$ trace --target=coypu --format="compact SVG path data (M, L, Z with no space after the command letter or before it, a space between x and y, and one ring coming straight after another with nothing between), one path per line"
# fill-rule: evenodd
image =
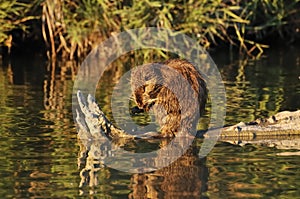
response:
M196 127L200 116L204 111L208 92L204 78L193 64L185 60L177 59L173 59L162 63L156 63L146 64L140 67L134 68L131 73L131 86L133 98L137 106L132 108L131 110L133 114L145 111L146 113L151 109L153 110L155 117L160 127L160 133L159 137L173 137L179 133L179 131L192 133L196 131Z

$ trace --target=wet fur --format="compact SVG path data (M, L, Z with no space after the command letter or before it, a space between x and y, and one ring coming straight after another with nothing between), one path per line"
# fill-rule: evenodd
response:
M194 65L184 60L174 59L161 63L155 63L143 65L142 67L134 68L131 74L131 85L133 98L139 109L142 109L147 112L151 109L153 109L156 119L161 128L160 128L161 137L174 137L179 131L183 132L187 131L188 132L195 131L201 113L203 113L207 99L207 90L205 81ZM168 87L162 85L172 85L178 89L182 94L176 96ZM184 77L190 85L190 87L186 87L182 82L182 77ZM178 96L184 106L181 106L177 98ZM169 71L172 70L182 75L177 75ZM162 64L168 67L161 67ZM191 93L191 88L193 89Z

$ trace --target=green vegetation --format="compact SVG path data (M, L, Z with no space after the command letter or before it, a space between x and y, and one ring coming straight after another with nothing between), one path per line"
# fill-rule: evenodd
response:
M250 56L259 57L267 47L266 37L281 37L284 41L291 42L299 38L300 30L300 0L255 0L249 1L235 0L181 0L177 1L173 0L158 1L152 0L123 0L119 1L101 0L49 0L19 1L15 0L9 1L0 0L0 43L7 46L11 45L11 35L18 29L26 30L26 28L34 26L42 35L53 57L59 54L70 59L87 54L96 43L105 39L111 35L127 29L145 27L163 27L182 32L187 34L195 39L206 48L219 45L237 46L242 53L246 53ZM36 26L36 20L40 21L41 26Z
M31 6L30 4L23 3L19 2L16 0L4 1L6 0L1 0L0 3L0 44L3 45L3 44L7 46L9 50L9 52L12 44L12 36L11 34L13 30L20 29L26 31L27 25L26 27L25 22L33 19L36 17L31 16L29 13Z

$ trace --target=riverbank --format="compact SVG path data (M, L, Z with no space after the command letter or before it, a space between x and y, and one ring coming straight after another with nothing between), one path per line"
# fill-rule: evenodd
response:
M188 2L171 0L166 2L156 1L119 1L115 2L107 1L89 1L47 0L21 1L13 0L0 3L0 44L2 48L2 53L8 53L32 46L28 50L35 48L47 54L49 58L62 57L66 59L83 58L98 43L114 34L128 29L144 27L151 27L166 28L181 32L190 36L207 49L218 48L224 46L228 48L235 48L242 53L255 58L259 58L267 48L272 47L274 40L290 44L299 41L300 35L300 0L291 0L287 2L283 0L273 1L256 0L247 2L241 0L235 1L199 1L193 0Z

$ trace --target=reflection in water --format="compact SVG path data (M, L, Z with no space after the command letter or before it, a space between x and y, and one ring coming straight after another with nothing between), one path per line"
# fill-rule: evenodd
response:
M132 192L129 196L129 198L197 198L203 194L207 189L208 171L205 165L203 159L202 161L198 159L198 152L197 147L191 147L186 153L177 160L168 166L160 170L156 171L152 173L144 174L134 174L131 179L131 184Z
M0 118L1 122L0 129L0 151L2 155L0 169L1 182L0 185L0 198L28 198L51 197L58 198L65 197L67 193L63 190L67 187L76 187L70 183L66 186L60 186L68 182L76 182L76 176L72 176L72 171L77 168L73 165L77 158L72 156L76 151L76 146L72 142L76 141L75 133L72 134L73 123L71 115L71 104L63 97L69 94L65 92L60 94L57 100L62 102L60 106L47 110L43 103L45 96L50 96L48 92L44 92L44 85L45 73L44 60L39 59L39 57L27 57L25 58L12 58L8 63L4 61L0 69ZM69 81L68 89L71 90L72 82ZM63 80L64 84L68 84L68 80ZM55 117L60 113L60 117ZM48 115L56 115L51 117ZM56 81L60 86L59 81Z
M208 176L208 171L204 163L204 159L200 160L198 157L199 148L197 145L203 141L196 139L194 144L179 158L168 166L150 173L136 174L131 175L130 184L131 193L127 196L130 198L196 198L202 195L207 189L206 185ZM80 149L78 160L80 171L81 182L79 187L83 188L86 184L92 188L93 188L99 185L99 181L103 174L107 173L104 168L105 158L118 156L115 152L114 148L108 148L108 144L104 141L96 140L95 141L81 140ZM160 167L161 161L166 161L166 157L157 158L153 156L153 160L147 162L147 166ZM169 151L168 156L177 156L178 151L174 150L175 151ZM160 143L159 145L163 147L165 140L152 140ZM136 161L146 161L140 158L140 160L132 159L132 164L140 164ZM118 147L125 144L115 143ZM124 164L124 162L120 162L119 164ZM124 165L125 167L129 165Z
M242 121L250 121L260 117L267 117L275 114L280 111L287 110L297 110L300 106L299 96L300 90L300 82L298 78L300 68L299 56L300 52L299 48L291 48L287 50L275 50L271 51L267 58L260 60L241 60L233 58L229 59L227 54L220 54L216 55L215 59L220 69L224 83L225 83L227 99L227 115L226 120L228 124L233 124Z
M71 110L71 97L75 67L71 62L56 68L36 58L12 58L9 63L3 59L0 68L0 161L0 198L73 198L79 197L102 198L223 198L270 198L275 197L296 198L300 196L300 159L296 156L298 149L279 149L258 145L234 146L230 144L219 143L205 159L201 160L196 156L201 145L201 139L195 141L194 145L181 157L169 166L151 173L139 174L131 174L104 167L99 162L98 155L89 152L102 149L94 143L88 144L77 141ZM250 121L257 117L268 116L282 110L295 110L300 108L300 82L298 78L300 74L300 50L291 48L269 53L270 57L257 61L239 61L226 54L217 54L213 56L219 68L226 86L227 98L227 124L232 124L241 121ZM130 64L125 64L121 61L110 67L99 83L96 97L105 113L112 119L110 104L110 94L119 77L130 68ZM127 150L132 150L139 146L139 150L151 150L158 145L127 145Z
M300 183L299 170L299 159L295 156L277 156L277 154L280 150L254 145L247 145L244 147L232 147L232 145L224 144L220 144L214 148L212 154L207 157L207 165L209 168L209 180L208 184L210 197L215 198L294 198L298 198L300 193L299 187Z
M70 113L70 109L66 105L66 101L69 101L71 97L70 93L72 92L72 81L69 81L75 78L75 73L74 69L75 63L69 61L59 67L58 68L57 63L48 63L47 68L48 72L46 77L43 82L44 102L44 106L46 111L45 114L45 118L52 120L63 120L70 116L67 114ZM64 121L67 123L71 123L73 121Z

